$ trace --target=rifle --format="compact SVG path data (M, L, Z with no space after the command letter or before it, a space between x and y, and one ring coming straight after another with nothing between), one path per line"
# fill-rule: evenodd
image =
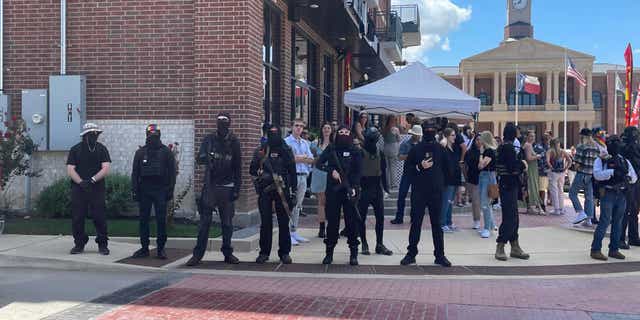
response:
M263 192L271 192L275 190L279 197L282 203L284 209L290 219L292 218L291 211L289 204L284 193L284 181L283 177L279 174L275 173L272 166L270 162L267 161L267 157L269 157L270 152L270 148L268 145L264 157L260 161L259 170L263 172L259 175L261 176L265 174L263 168L265 164L269 165L269 168L264 168L270 172L272 183L267 186L263 189Z
M357 202L357 198L356 196L352 196L350 191L351 187L350 182L349 184L348 178L342 167L335 150L332 150L332 155L336 164L341 180L340 184L336 190L338 190L345 189L348 200L354 204L354 207L357 207L356 202Z

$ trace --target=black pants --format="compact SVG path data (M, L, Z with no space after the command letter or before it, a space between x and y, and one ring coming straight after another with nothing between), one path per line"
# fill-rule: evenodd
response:
M408 255L415 257L418 253L417 246L420 240L422 224L425 213L425 209L428 208L432 233L432 237L434 248L434 256L437 258L444 257L444 238L441 223L442 192L420 193L415 189L411 195L411 223L409 237Z
M350 248L355 248L359 245L358 236L358 231L360 224L360 217L355 208L355 204L347 198L346 191L340 190L341 191L327 190L326 195L327 236L324 241L327 248L331 248L335 247L338 241L339 234L340 216L341 210L344 214L345 224L345 230L347 234L348 241L347 241ZM333 187L328 186L328 189Z
M224 186L216 186L214 194L215 208L210 207L204 204L201 197L198 202L198 206L200 214L200 222L198 232L197 244L193 250L193 255L199 258L203 257L206 249L209 235L209 230L212 220L213 210L216 209L220 217L223 241L221 252L226 256L232 254L233 250L231 246L231 240L233 232L233 227L232 223L235 212L234 208L234 204L231 200L233 188Z
M157 249L159 250L164 249L167 238L166 226L167 204L167 191L161 188L156 188L148 186L142 185L140 189L139 210L140 210L139 223L139 230L141 246L148 249L150 243L149 239L150 231L149 223L152 205L155 209L155 214L157 230Z
M496 242L501 243L505 243L518 240L519 219L517 202L518 200L518 191L520 188L516 186L511 186L500 184L499 186L502 216L502 221L499 230L499 234Z
M261 192L259 195L258 202L261 220L259 246L260 244L260 255L264 255L269 256L272 248L273 226L273 213L274 205L278 224L279 231L278 235L279 239L279 245L278 256L281 257L290 253L291 249L291 240L289 228L289 217L284 208L279 195L274 191L270 192Z
M620 241L625 242L627 238L627 231L628 233L628 241L640 241L638 226L638 214L640 210L640 183L635 183L629 187L626 194L627 206L623 217L621 234Z
M363 177L361 183L362 193L358 205L360 216L360 223L359 234L363 243L367 243L366 236L366 220L369 205L373 206L373 208L376 220L375 228L376 236L376 243L382 245L383 243L384 217L384 206L383 191L381 185L381 177Z
M80 186L74 183L72 185L71 201L72 203L72 229L75 245L84 247L89 239L85 232L85 220L90 210L96 231L96 243L103 245L107 245L108 240L107 233L107 227L105 209L105 184L102 182L92 186L88 192L83 190Z

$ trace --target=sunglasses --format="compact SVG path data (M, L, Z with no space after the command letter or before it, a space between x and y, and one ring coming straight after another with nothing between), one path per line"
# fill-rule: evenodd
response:
M294 124L294 127L300 127L304 128L304 125L300 124Z

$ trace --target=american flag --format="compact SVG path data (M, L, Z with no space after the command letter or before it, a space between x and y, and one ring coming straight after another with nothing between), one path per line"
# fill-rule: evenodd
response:
M567 61L567 76L571 77L578 81L581 86L585 87L586 85L586 80L582 74L576 70L576 69L574 64L570 58L568 58Z

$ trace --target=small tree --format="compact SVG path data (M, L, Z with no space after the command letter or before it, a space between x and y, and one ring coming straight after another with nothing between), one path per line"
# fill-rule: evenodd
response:
M36 177L40 176L40 170L31 170L31 155L37 150L38 146L28 135L28 131L24 122L22 119L13 118L11 122L4 122L7 129L4 133L0 131L0 189L6 192L5 188L12 177L25 176Z

